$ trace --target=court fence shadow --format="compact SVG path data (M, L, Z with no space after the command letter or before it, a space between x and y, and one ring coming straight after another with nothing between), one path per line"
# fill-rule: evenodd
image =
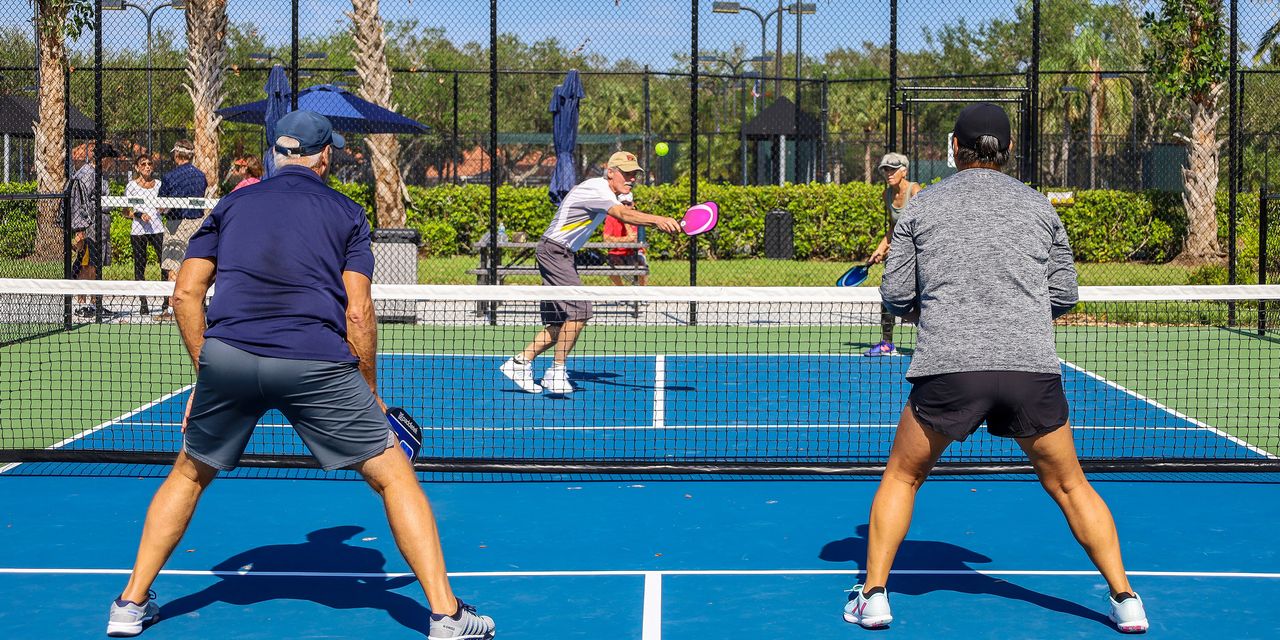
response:
M966 548L942 541L914 540L907 538L902 544L897 554L890 577L889 592L907 595L921 595L937 591L949 591L971 594L986 594L1029 603L1045 609L1093 621L1111 628L1112 624L1104 614L1074 602L1032 590L1001 578L980 573L970 565L992 563L992 558ZM818 556L821 560L840 563L855 562L860 572L865 570L869 525L863 524L857 527L856 536L830 542L823 546ZM927 574L892 573L912 570L932 572Z
M219 572L218 582L198 592L185 595L162 606L159 624L192 613L217 602L242 606L274 600L306 600L334 609L381 609L402 626L425 635L428 631L430 610L416 600L393 591L417 581L412 576L393 578L351 576L342 574L376 574L385 572L386 558L376 549L348 545L347 541L364 530L361 526L347 525L316 530L307 534L307 541L302 543L267 545L247 550L217 564L212 570ZM325 575L270 576L257 575L265 572L316 574Z

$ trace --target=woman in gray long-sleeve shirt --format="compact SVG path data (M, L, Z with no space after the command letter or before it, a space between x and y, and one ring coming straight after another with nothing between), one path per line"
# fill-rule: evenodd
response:
M880 291L886 307L894 314L918 321L917 347L906 375L913 387L899 422L891 453L871 508L865 582L857 586L843 612L847 621L869 628L888 626L892 619L885 589L890 568L909 527L916 493L948 445L965 439L985 421L990 435L1014 438L1031 460L1043 486L1061 508L1075 536L1110 586L1110 618L1122 632L1145 632L1148 624L1141 599L1132 591L1123 566L1118 536L1109 508L1085 478L1076 455L1053 333L1053 318L1067 312L1077 301L1076 278L1069 242L1057 214L1044 196L999 171L1011 154L1011 126L1000 107L983 102L964 109L956 123L953 142L959 172L915 196L895 228Z

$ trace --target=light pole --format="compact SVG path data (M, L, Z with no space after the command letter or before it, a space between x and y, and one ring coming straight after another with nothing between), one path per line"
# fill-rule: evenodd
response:
M141 6L122 0L102 0L101 5L104 10L116 10L121 11L131 8L137 9L145 16L146 22L147 92L147 152L149 156L153 151L153 93L152 34L153 18L160 9L168 7L184 12L186 8L186 0L170 0L154 6L149 10Z
M745 117L746 107L745 92L746 84L745 77L759 77L759 72L748 72L740 76L739 71L740 67L748 62L759 64L766 64L772 61L772 56L763 55L734 62L717 56L705 55L699 57L699 62L710 63L719 62L730 67L733 75L738 82L741 90L740 97L740 118L739 129L741 164L741 185L747 185L747 148L745 136Z
M816 4L812 3L797 2L787 6L787 11L796 16L796 59L795 63L796 75L795 103L798 111L801 99L802 44L802 15L812 15L816 13Z

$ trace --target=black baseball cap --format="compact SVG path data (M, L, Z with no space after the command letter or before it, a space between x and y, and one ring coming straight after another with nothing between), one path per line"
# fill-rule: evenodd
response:
M971 105L962 110L954 126L953 133L960 146L970 149L977 149L981 136L991 136L996 138L1002 150L1008 150L1011 140L1011 124L1004 110L995 104L983 102Z
M331 123L325 116L310 110L298 110L285 115L275 124L275 134L278 138L274 143L275 150L285 155L305 156L319 153L327 145L342 149L346 143L344 137L333 131ZM279 137L287 137L297 141L298 146L284 146L279 143Z

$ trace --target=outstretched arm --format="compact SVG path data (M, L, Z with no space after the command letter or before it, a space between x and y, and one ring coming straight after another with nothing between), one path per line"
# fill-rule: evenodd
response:
M672 218L645 213L624 205L615 205L608 210L607 214L626 223L648 227L655 227L665 232L672 233L679 233L681 229L679 222Z

